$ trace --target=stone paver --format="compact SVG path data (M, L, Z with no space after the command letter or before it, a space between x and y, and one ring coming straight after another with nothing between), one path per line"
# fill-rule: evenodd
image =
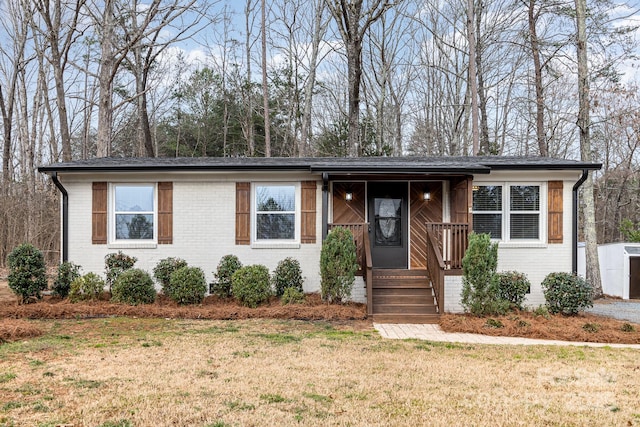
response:
M374 327L380 334L383 338L396 339L418 339L436 342L466 343L479 344L506 345L542 345L603 347L640 349L640 344L613 344L582 342L574 342L551 340L534 339L515 337L498 337L485 335L465 333L448 333L443 331L438 324L382 324L374 323Z

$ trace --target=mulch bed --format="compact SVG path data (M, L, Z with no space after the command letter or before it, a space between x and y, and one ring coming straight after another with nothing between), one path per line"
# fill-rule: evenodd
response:
M548 319L542 316L537 316L530 312L518 312L503 316L483 317L478 317L466 314L444 314L440 320L440 325L443 330L448 332L475 333L496 336L504 336L585 342L640 344L640 325L614 319L584 313L574 316L550 315ZM503 327L497 327L500 323Z
M75 303L49 296L36 303L20 305L14 302L0 302L0 318L25 319L70 319L118 316L157 318L204 319L219 320L261 318L334 321L357 320L366 319L366 305L353 303L341 304L328 304L322 301L318 294L307 294L305 304L282 305L277 298L272 298L269 303L255 308L244 307L234 301L220 299L214 296L209 296L199 305L180 306L165 296L159 295L155 303L135 306L113 303L104 300Z
M19 319L0 319L0 343L14 341L21 339L34 337L42 335L44 332L37 326L30 322Z

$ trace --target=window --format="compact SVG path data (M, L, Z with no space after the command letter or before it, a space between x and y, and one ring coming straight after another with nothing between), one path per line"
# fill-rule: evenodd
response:
M113 212L114 236L115 240L155 240L155 235L156 214L155 207L155 185L143 184L115 184L113 187Z
M287 240L291 241L296 239L296 186L291 184L282 184L264 185L260 184L255 186L255 204L256 208L255 235L255 240Z
M506 185L477 185L473 187L473 229L479 233L489 233L493 239L498 239L504 241L538 241L542 240L541 225L542 216L540 211L541 201L540 185L504 184Z

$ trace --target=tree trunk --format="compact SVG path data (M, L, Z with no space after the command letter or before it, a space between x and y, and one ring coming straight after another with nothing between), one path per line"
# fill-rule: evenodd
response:
M546 133L544 127L544 100L542 78L542 69L540 55L539 42L537 34L536 26L539 14L535 12L535 8L536 0L529 0L528 7L528 17L529 35L531 47L531 51L534 64L534 73L536 100L536 137L540 156L547 157L548 153L546 137Z
M592 161L590 137L590 107L589 98L590 94L587 55L586 14L586 0L575 0L576 10L578 82L579 109L577 123L580 135L581 160L588 162ZM583 215L586 252L586 278L593 288L594 298L602 297L602 288L597 247L597 236L595 219L593 175L590 175L583 185L582 189L583 199Z
M270 123L269 104L269 97L268 93L269 91L267 77L267 64L266 31L266 7L265 0L261 0L261 27L262 69L263 102L264 118L265 146L265 150L264 157L271 157Z
M114 0L105 0L105 8L103 16L101 44L101 56L98 79L99 83L98 118L98 126L96 140L98 157L107 157L111 155L111 136L113 112L112 113L113 71L115 64L113 48L114 26Z
M477 84L476 61L476 48L474 14L474 0L467 0L467 32L469 56L468 67L468 75L469 95L471 103L471 114L472 150L472 155L478 155L479 149L478 109L478 93Z

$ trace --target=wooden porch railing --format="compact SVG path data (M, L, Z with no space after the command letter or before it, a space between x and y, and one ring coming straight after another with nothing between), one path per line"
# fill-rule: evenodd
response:
M354 238L354 241L356 245L356 257L359 267L358 274L364 274L365 270L365 257L364 249L365 245L364 243L365 235L367 235L367 241L368 239L368 223L347 223L341 224L337 223L328 224L328 231L338 226L350 230Z
M442 314L444 309L444 274L446 267L442 257L440 248L437 241L433 235L428 233L426 245L427 249L426 252L428 271L432 284L438 309L438 313Z
M462 259L467 248L469 227L468 223L426 223L427 236L432 236L435 240L443 261L445 270L462 269Z

